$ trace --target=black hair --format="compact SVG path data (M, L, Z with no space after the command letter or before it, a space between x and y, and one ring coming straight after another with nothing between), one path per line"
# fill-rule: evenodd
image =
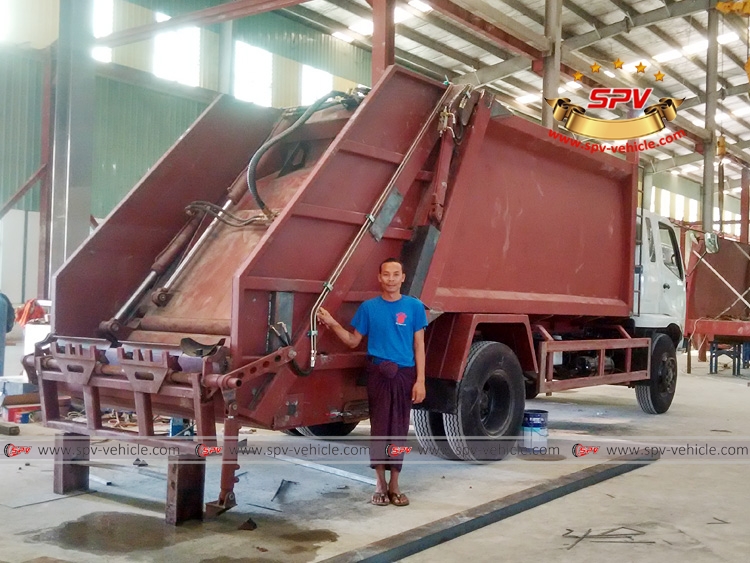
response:
M382 271L382 266L388 263L398 263L401 267L403 272L404 266L400 259L390 257L381 262L380 266L379 267L379 272Z

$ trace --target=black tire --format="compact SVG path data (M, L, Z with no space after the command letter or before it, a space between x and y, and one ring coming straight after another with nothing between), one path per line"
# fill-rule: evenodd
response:
M295 436L302 436L302 435L298 429L294 428L289 428L291 429L282 430L282 432L288 435Z
M459 389L457 410L456 414L443 414L443 420L447 438L453 451L458 458L468 461L492 461L502 459L514 444L514 440L502 439L519 436L525 404L525 387L522 369L514 352L504 344L488 341L472 343L468 356L467 363Z
M446 436L442 413L429 411L424 409L413 409L412 414L416 437L423 450L433 455L450 460L458 460L449 443Z
M669 409L674 397L678 372L674 343L667 334L653 334L651 348L650 379L637 383L635 389L638 403L645 412L651 414L663 414Z
M301 435L309 437L341 437L349 435L357 426L359 422L348 423L340 421L336 422L297 428Z

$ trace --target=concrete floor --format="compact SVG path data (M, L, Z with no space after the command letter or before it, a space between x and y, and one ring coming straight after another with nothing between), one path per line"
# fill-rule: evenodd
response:
M191 563L237 563L253 561L318 561L557 478L603 460L585 458L562 462L533 462L515 457L487 465L441 462L407 465L401 481L412 502L410 508L375 507L366 503L373 488L365 482L284 462L245 465L236 489L239 505L213 521L172 528L163 523L166 465L158 462L139 470L126 462L107 468L92 468L91 474L114 483L110 487L91 482L93 492L64 498L51 493L52 467L50 462L35 461L26 466L15 458L0 462L0 562L55 561L177 561ZM632 561L750 561L750 487L747 464L705 462L689 464L663 460L527 511L404 560L411 561ZM681 374L674 404L666 415L650 416L639 410L632 390L618 387L599 387L563 393L529 402L527 408L542 408L550 411L550 445L563 438L586 440L632 436L750 438L749 380L728 375L705 376L707 365L694 363L694 375ZM218 492L218 466L209 465L205 500L214 500ZM372 477L365 464L340 465L339 469L366 477ZM21 438L51 432L37 425L23 425ZM282 479L295 482L281 496L273 497ZM237 530L250 517L259 525L255 531ZM353 433L364 437L369 429L362 423ZM11 365L15 351L10 347L7 365Z

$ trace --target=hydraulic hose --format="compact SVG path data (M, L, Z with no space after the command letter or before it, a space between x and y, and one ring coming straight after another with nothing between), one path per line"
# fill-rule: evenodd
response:
M307 108L301 116L288 128L279 134L267 140L255 153L248 164L247 171L247 187L259 208L269 219L273 219L273 213L267 206L258 193L256 183L256 169L259 162L263 155L272 147L293 133L300 127L317 111L324 109L324 105L331 97L342 97L346 99L351 98L348 94L337 91L333 91L320 98ZM329 107L336 104L327 104L325 107Z

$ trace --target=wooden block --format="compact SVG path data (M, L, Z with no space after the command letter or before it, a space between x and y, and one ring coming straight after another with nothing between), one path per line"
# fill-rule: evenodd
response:
M4 422L0 422L0 434L8 435L13 436L20 434L20 430L18 425L12 423Z

